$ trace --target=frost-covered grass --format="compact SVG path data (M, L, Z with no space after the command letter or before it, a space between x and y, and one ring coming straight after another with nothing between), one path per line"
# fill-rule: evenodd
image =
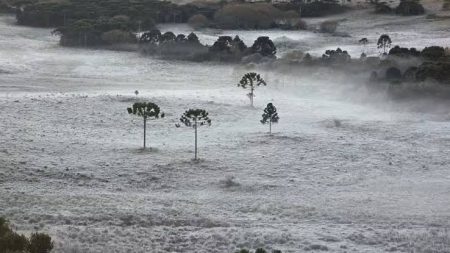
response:
M9 19L2 16L0 26L0 68L8 74L0 74L0 215L8 217L21 233L39 230L50 234L55 241L55 250L60 252L233 252L238 249L274 248L287 252L327 249L331 252L379 252L393 250L408 252L446 252L449 246L450 183L449 171L450 129L447 103L425 100L397 102L390 100L383 94L374 94L365 88L362 77L291 69L282 73L260 70L269 86L256 89L255 108L249 108L245 91L235 86L246 69L225 65L158 61L130 53L58 48L57 39L49 36L47 30L11 26ZM210 113L212 126L199 129L199 162L192 162L194 135L193 129L175 127L181 114L188 108L206 108ZM156 102L166 114L166 118L148 123L148 151L142 151L142 120L128 115L126 110L135 100ZM272 136L267 135L267 127L260 124L262 110L269 101L276 105L280 118ZM436 41L445 41L439 26L433 26ZM347 39L330 39L334 47ZM315 40L307 40L308 47L315 45ZM399 26L392 27L400 36ZM327 45L318 43L317 50Z

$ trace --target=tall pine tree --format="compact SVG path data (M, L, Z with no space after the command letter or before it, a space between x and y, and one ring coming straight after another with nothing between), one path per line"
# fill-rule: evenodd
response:
M262 118L261 123L264 124L269 124L269 132L271 135L272 131L272 123L278 123L279 119L279 118L276 107L271 103L268 103L265 109L264 108L264 113L262 114Z
M159 106L154 103L150 102L146 103L147 102L135 102L132 107L128 108L127 109L128 113L142 117L144 122L144 135L143 137L144 139L143 147L145 150L146 146L146 127L147 119L153 119L164 118L164 113L161 113Z
M241 87L245 89L249 88L251 92L247 94L250 100L251 105L253 108L253 104L254 92L255 88L261 85L267 86L265 85L267 85L263 78L261 78L260 74L259 74L252 72L244 75L238 84L238 87Z
M181 116L180 120L185 126L189 127L193 127L195 131L195 160L198 160L197 137L197 131L198 127L206 125L210 126L211 124L211 120L208 116L209 114L206 110L200 109L189 109ZM179 127L179 124L175 126Z

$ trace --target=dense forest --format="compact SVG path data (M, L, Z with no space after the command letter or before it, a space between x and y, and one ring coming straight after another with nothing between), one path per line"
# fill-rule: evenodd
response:
M271 28L294 29L306 29L306 25L299 17L321 16L345 11L347 9L331 0L300 5L282 4L274 5L267 3L250 4L244 3L231 3L221 2L217 3L187 4L179 5L167 1L147 0L16 0L1 0L0 8L4 10L15 11L18 25L55 28L55 34L61 35L61 44L67 46L90 46L109 45L119 43L137 42L132 33L151 30L159 23L189 23L196 28L211 27L222 29L266 29Z

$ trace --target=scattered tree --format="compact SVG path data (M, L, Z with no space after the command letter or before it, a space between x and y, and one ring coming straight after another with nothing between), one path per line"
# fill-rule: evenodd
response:
M369 41L367 38L363 38L359 40L359 44L363 45L363 52L361 53L365 53L365 49L366 45L370 42Z
M200 109L189 109L181 116L180 120L185 126L189 127L193 127L195 131L195 156L194 160L198 160L197 137L197 130L199 126L203 126L206 125L210 126L211 124L211 120L208 116L209 114L206 110ZM176 126L178 127L181 125L177 124Z
M383 54L386 54L386 49L391 47L392 41L390 37L386 34L384 34L380 36L378 40L377 45L379 49L383 49Z
M146 127L147 119L152 119L164 118L164 113L161 113L160 110L159 106L154 103L150 102L147 103L143 102L135 102L131 108L127 108L128 113L136 115L142 117L144 122L144 140L143 147L145 150L146 146Z
M276 107L271 103L268 103L265 109L264 108L264 113L262 114L262 118L261 122L262 124L266 124L269 123L269 133L272 134L272 123L278 123L279 119L279 118Z
M247 89L247 87L250 89L250 93L247 94L248 98L249 96L251 106L253 107L253 103L254 93L255 88L261 85L267 86L265 85L267 85L265 81L261 77L259 74L252 72L244 75L238 84L238 87L243 87L241 88Z

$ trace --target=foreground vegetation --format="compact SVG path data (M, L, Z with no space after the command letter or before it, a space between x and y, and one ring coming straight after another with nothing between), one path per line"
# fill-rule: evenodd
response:
M53 243L50 236L46 234L42 233L32 233L30 237L28 238L24 235L16 233L10 226L8 222L5 218L0 217L0 253L46 253L50 252L53 248Z

